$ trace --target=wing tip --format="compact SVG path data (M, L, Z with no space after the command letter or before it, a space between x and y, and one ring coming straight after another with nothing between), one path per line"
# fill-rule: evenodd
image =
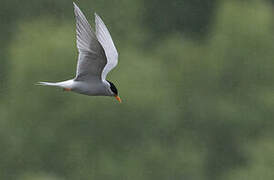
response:
M75 14L78 14L80 10L80 9L75 2L73 2L74 10Z
M101 17L95 12L94 14L95 18L95 21L102 21Z
M74 1L73 4L74 8L78 7L76 3Z

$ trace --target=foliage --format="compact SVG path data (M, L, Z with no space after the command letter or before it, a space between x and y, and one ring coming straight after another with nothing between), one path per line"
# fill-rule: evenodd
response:
M36 81L59 81L74 77L77 55L75 43L75 35L71 4L61 1L32 1L28 4L23 4L22 9L29 9L28 15L21 17L22 13L11 6L18 1L6 2L5 7L10 7L12 11L7 14L7 19L18 19L0 30L4 33L8 28L13 28L8 37L0 37L7 42L2 55L7 65L1 67L5 76L1 77L0 126L0 179L32 180L115 179L149 180L154 179L217 179L273 179L273 127L273 97L274 63L272 59L274 52L272 9L266 1L221 1L210 10L203 10L208 17L202 17L196 22L197 15L193 18L185 19L186 23L172 26L172 31L167 30L168 23L159 26L155 20L158 12L151 11L154 1L150 2L116 0L112 5L106 6L109 2L96 0L91 2L78 2L87 15L88 7L94 7L110 27L113 38L119 50L119 66L107 77L118 86L123 102L118 105L113 97L91 97L65 92L59 89L35 86ZM201 40L198 34L190 36L182 28L186 25L204 26L203 18L209 18L212 26L206 33L208 38ZM167 8L168 19L173 19L180 8L175 12ZM192 17L189 13L197 7L192 4L186 14ZM161 9L166 9L165 4L160 3ZM189 32L198 33L189 26ZM145 28L141 27L150 22Z

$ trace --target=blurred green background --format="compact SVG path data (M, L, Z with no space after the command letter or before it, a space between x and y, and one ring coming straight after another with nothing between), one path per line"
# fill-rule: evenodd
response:
M68 0L1 0L0 15L0 179L7 180L175 180L274 180L274 174L274 53L274 1L266 0L87 0L75 0L93 26L93 15L95 11L102 17L109 29L119 52L119 65L109 74L108 79L116 84L123 102L119 105L113 97L92 97L63 92L59 89L35 86L36 81L57 81L74 78L77 55L75 39L75 23L72 1Z

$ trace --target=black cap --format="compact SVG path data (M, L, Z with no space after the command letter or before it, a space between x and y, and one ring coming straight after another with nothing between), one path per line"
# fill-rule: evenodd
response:
M114 84L112 82L108 81L110 85L110 88L115 95L118 95L118 91Z

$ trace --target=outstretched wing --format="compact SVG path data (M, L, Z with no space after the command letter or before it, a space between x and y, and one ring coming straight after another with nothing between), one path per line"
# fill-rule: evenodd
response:
M106 79L107 74L118 64L118 53L112 39L110 34L106 26L100 17L95 13L96 34L96 36L98 40L104 49L107 59L107 63L103 70L102 75L102 79Z
M79 8L74 2L74 10L76 21L77 44L77 46L79 53L77 66L77 70L75 80L82 81L86 81L94 79L102 79L102 74L103 70L107 63L107 59L106 55L102 46L98 40L95 34L92 30L90 25L84 15Z

